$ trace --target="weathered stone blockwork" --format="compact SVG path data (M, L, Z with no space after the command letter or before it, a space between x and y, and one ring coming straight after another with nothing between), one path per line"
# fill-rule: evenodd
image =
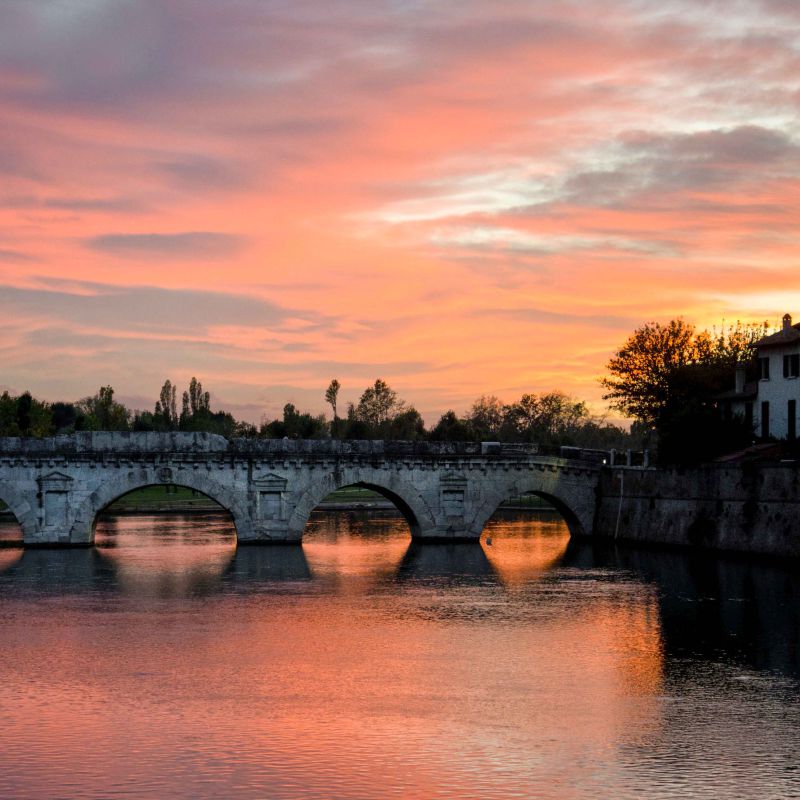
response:
M676 545L782 556L800 556L800 469L793 465L746 464L733 466L711 465L693 469L625 469L603 470L600 482L600 499L595 527L595 534L650 543Z
M591 465L539 456L533 448L485 443L427 443L369 441L231 440L210 434L164 433L82 433L42 440L0 439L0 495L18 519L27 545L91 545L97 513L123 494L148 485L175 484L195 489L211 497L232 513L240 543L300 542L310 512L328 493L342 486L356 484L372 488L393 501L407 518L414 538L421 540L478 539L486 522L502 502L517 494L536 490L562 511L573 533L591 533L595 510L598 469Z

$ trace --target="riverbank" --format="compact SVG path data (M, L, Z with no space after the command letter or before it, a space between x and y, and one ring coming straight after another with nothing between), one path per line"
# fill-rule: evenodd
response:
M120 498L106 508L102 513L106 515L192 513L203 514L226 511L221 506L206 496L185 487L151 486L130 493ZM340 489L330 494L316 506L317 510L338 511L396 511L395 504L378 493L366 488L354 486ZM518 511L555 512L554 508L536 495L525 495L511 500L501 506L501 510Z
M200 503L164 502L122 506L110 506L101 513L109 516L147 514L194 514L227 513L225 509L213 502ZM390 501L382 499L374 501L352 501L324 500L317 505L315 510L324 511L397 511L396 506ZM549 505L511 504L499 507L498 512L558 513L556 509ZM8 511L7 517L13 520L13 515ZM4 512L0 512L1 519Z

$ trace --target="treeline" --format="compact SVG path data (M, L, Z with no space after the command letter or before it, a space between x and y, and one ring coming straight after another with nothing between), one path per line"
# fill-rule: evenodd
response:
M0 396L0 436L27 436L40 437L84 431L205 431L230 436L257 436L257 429L248 423L237 422L229 412L210 410L210 393L203 391L201 382L192 377L188 390L183 392L180 411L177 402L177 387L168 379L164 384L152 411L131 410L114 398L114 389L110 386L101 387L96 394L74 402L60 402L49 403L33 398L28 391L16 397L6 391Z
M506 404L494 396L481 396L463 416L451 410L443 414L436 424L427 429L417 409L401 399L387 383L380 379L364 390L357 403L349 403L340 417L338 406L339 382L333 379L324 395L331 408L331 416L301 412L291 403L285 404L281 418L261 421L260 426L236 419L229 412L212 410L209 392L193 377L187 390L178 397L178 387L169 380L165 381L152 411L130 410L114 398L114 389L110 386L101 387L96 394L77 401L48 403L35 399L27 392L15 397L6 392L0 396L0 435L41 437L83 431L202 431L219 434L229 438L325 438L405 440L526 442L552 446L571 445L599 449L641 447L642 438L636 427L629 431L591 416L584 403L558 391L542 394L525 394L516 402Z
M260 426L237 420L228 412L211 410L209 394L194 377L178 403L177 386L166 380L152 411L131 411L115 400L113 387L103 387L94 395L75 402L44 403L26 393L13 398L7 391L0 398L0 436L41 436L85 430L206 431L229 437L377 439L404 440L529 442L547 446L571 445L594 449L655 448L661 464L694 464L745 448L758 440L752 425L739 416L728 417L722 413L721 395L732 388L736 366L745 367L749 379L756 379L755 345L768 331L766 323L723 325L714 331L700 330L679 318L664 324L649 322L637 329L607 363L607 374L601 381L612 407L635 420L629 431L591 416L585 404L559 391L542 394L526 393L516 402L504 403L494 396L480 396L463 416L449 410L428 430L419 412L380 379L363 391L358 402L349 404L341 416L338 408L339 382L333 379L323 395L331 408L331 417L301 412L292 403L285 405L281 419L263 420Z

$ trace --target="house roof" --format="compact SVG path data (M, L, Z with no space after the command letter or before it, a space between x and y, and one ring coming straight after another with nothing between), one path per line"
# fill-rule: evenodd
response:
M742 450L730 453L715 459L716 463L770 460L778 460L784 455L785 447L785 443L779 442L768 442L751 446Z
M800 343L800 323L799 323L783 329L775 333L763 337L753 344L754 347L759 348L777 346L782 346Z

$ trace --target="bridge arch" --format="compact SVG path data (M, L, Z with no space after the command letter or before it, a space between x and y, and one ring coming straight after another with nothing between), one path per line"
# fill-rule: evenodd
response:
M534 476L516 478L503 487L489 494L478 507L469 526L474 536L480 537L490 519L502 504L515 497L527 494L535 494L548 502L560 513L568 528L571 536L584 536L590 534L593 526L594 506L594 491L587 492L587 487L562 478L555 481Z
M96 520L98 513L119 498L133 491L150 486L176 485L195 490L205 495L216 502L232 516L238 537L250 530L250 517L245 502L233 491L198 471L173 468L166 470L153 467L133 470L117 476L98 487L78 508L70 533L70 544L93 544Z
M33 539L38 529L38 522L36 510L36 493L35 489L27 493L16 488L7 483L2 483L0 487L0 498L12 513L23 534L23 540L27 541Z
M435 527L434 515L425 500L416 488L393 473L377 474L375 470L368 470L353 468L330 473L323 478L316 478L313 484L299 497L288 523L289 535L292 539L301 539L311 513L325 497L338 489L348 486L356 486L372 490L391 501L400 512L408 524L413 538L420 538Z

